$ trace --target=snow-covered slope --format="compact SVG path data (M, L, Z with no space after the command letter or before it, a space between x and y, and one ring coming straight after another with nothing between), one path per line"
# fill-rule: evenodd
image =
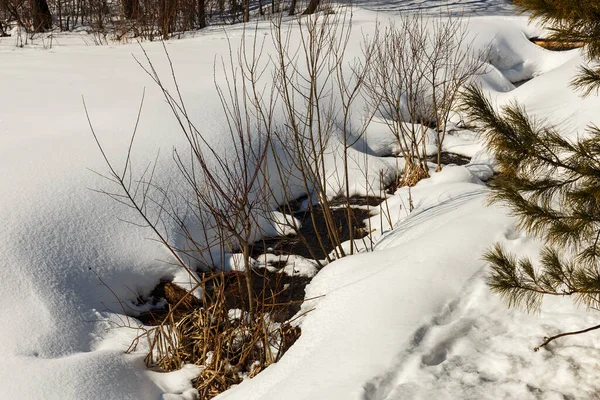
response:
M123 356L127 338L118 349L98 350L98 341L118 324L127 323L116 317L108 324L106 311L122 312L122 307L107 286L122 300L133 300L138 292L147 292L163 277L173 273L164 262L169 256L157 243L149 240L150 233L118 220L125 219L136 221L134 214L94 190L110 188L105 180L94 173L106 171L88 128L82 102L84 96L94 125L111 158L122 165L143 89L147 87L139 137L133 157L136 168L144 168L160 148L162 160L170 160L172 146L177 143L176 126L160 96L132 57L141 53L137 45L117 47L58 46L50 50L11 49L0 53L0 167L3 172L0 176L0 244L1 293L0 319L5 322L0 330L0 340L4 362L0 368L0 399L159 399L163 391L149 377L139 356ZM196 101L207 93L215 92L210 73L206 79L196 79L196 70L211 71L216 46L226 42L220 34L211 40L167 43L184 85L194 92L190 100L199 105L193 115L206 120L205 127L219 126L213 117L220 111L214 103ZM165 66L162 48L159 43L144 46L156 60L158 69ZM169 161L160 168L159 179L168 179L174 172ZM122 333L131 339L136 334L125 329Z
M147 293L160 278L177 272L167 265L169 254L149 237L151 233L119 220L135 220L135 215L93 189L107 189L107 182L92 171L106 171L90 134L82 104L83 94L92 122L110 158L122 166L144 86L146 93L133 159L136 168L143 169L160 151L157 180L170 181L177 175L171 160L171 148L183 145L177 126L160 94L131 56L142 57L139 45L97 47L73 44L67 36L56 38L51 49L34 48L16 49L9 38L0 40L0 226L0 321L0 345L3 361L0 365L0 399L159 399L167 392L192 397L189 380L197 370L190 368L164 376L144 370L141 353L123 354L138 331L128 328L119 300L134 301L138 293ZM305 317L302 337L284 358L264 372L221 396L228 399L308 398L343 399L549 397L560 394L581 398L600 388L594 379L596 353L594 336L566 339L542 353L529 351L547 333L590 325L595 315L573 310L569 302L555 302L538 317L507 310L485 287L481 252L495 240L503 240L509 248L535 254L538 244L516 232L502 207L484 207L486 189L478 179L489 172L490 159L481 151L471 166L450 168L413 189L416 210L406 213L407 192L401 191L389 201L396 225L380 239L375 252L334 262L316 276L307 296L326 295L322 300L304 305L317 308ZM500 105L517 98L540 117L566 124L574 135L593 118L598 122L596 97L582 100L566 86L581 59L578 51L558 54L539 49L525 39L538 28L527 27L525 18L472 18L470 30L478 47L492 43L487 74L480 78ZM199 32L194 38L167 43L191 117L218 140L225 125L213 85L213 57L226 52L227 39L220 27ZM460 2L474 12L504 13L511 9L506 1ZM143 44L161 75L170 75L160 42ZM356 11L355 33L368 32L383 13ZM368 3L379 11L415 6L416 2ZM233 44L241 38L241 27L231 27L227 34ZM360 41L354 39L348 52L359 54ZM268 24L258 25L258 35L269 35ZM511 82L534 78L515 90ZM475 141L468 150L474 154L481 145Z

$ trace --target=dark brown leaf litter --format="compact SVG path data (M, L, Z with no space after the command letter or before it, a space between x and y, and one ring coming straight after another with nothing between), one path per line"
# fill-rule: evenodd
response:
M292 211L293 216L302 223L296 235L267 238L255 243L252 248L252 256L256 258L265 253L272 253L278 255L296 255L315 260L322 260L334 250L334 243L329 237L322 205L317 204L312 207L312 210ZM330 200L331 208L330 212L341 242L350 241L350 230L346 205L350 204L350 216L352 223L353 239L361 239L368 235L364 220L372 216L365 206L374 207L380 204L384 200L377 197L352 196L348 199L340 196ZM295 201L291 205L299 209L301 205L308 198L304 197ZM319 243L318 236L320 236L323 246ZM281 207L280 211L285 212Z
M142 313L138 318L146 325L157 325L161 323L170 310L174 309L173 315L175 322L194 309L201 307L208 307L220 299L214 297L224 295L226 308L230 310L239 309L249 311L249 299L245 273L237 272L210 272L200 274L200 278L205 282L203 299L199 299L184 289L169 280L161 280L151 293L150 298L157 302L162 300L166 303L166 307ZM305 295L305 287L311 278L300 276L291 276L284 273L274 272L264 268L252 268L252 289L255 300L255 308L263 313L269 313L272 320L276 322L283 322L289 319L299 311Z
M452 164L461 166L469 163L472 158L455 153L443 151L441 154L441 165L448 165ZM430 162L437 163L437 155L433 156L427 158Z
M311 210L293 211L294 217L301 221L301 227L297 235L268 238L252 244L252 258L260 259L260 255L267 253L283 256L279 262L269 262L269 268L252 268L252 290L256 300L255 308L270 314L273 321L280 322L288 320L299 311L305 295L304 287L311 281L308 277L288 274L281 270L287 263L285 256L296 255L311 259L326 259L326 254L334 250L333 242L328 238L324 214L320 205L314 205ZM170 309L175 308L173 313L175 321L195 308L210 306L215 300L211 298L216 293L225 293L225 301L228 309L249 310L246 277L245 273L233 272L206 272L198 274L201 280L206 280L203 299L199 299L168 279L161 280L146 300L156 304L163 300L166 304L164 308L151 310L138 317L146 325L156 325L162 322ZM331 200L331 213L342 242L350 239L350 231L348 226L346 205L350 204L355 240L367 236L364 220L370 217L370 212L365 208L377 206L382 202L382 198L354 196L348 199L340 196ZM307 198L303 197L292 202L288 209L292 207L298 210ZM326 251L319 246L315 231L320 234ZM311 221L314 217L316 224Z
M141 303L165 303L165 307L144 313L138 317L146 325L157 325L166 320L182 334L178 354L183 361L207 365L195 384L202 398L210 398L242 380L240 373L254 376L271 362L276 362L301 335L301 329L290 321L298 314L305 297L305 287L311 281L310 277L289 273L290 269L284 270L289 260L294 263L294 255L312 259L324 259L334 248L328 237L323 209L318 205L311 207L312 211L299 210L304 199L299 199L295 202L296 210L293 215L303 223L296 236L271 238L253 244L251 257L260 260L260 254L271 253L280 257L264 258L264 263L252 268L249 272L197 272L202 283L202 298L198 298L169 280L162 280L153 290L149 299L141 299ZM369 208L378 205L383 200L356 196L349 199L341 197L332 200L330 209L332 218L342 241L350 240L350 229L348 222L348 204L355 240L367 235L364 222L370 215ZM253 325L236 327L236 323L244 325L244 317L234 315L249 316L251 307L259 321L270 321L278 323L276 331L269 331L268 343L278 343L274 359L267 360L259 342L249 336L248 341L242 348L243 352L218 345L222 342L233 343L240 338L240 332L247 332ZM218 355L221 365L205 358L206 348ZM220 319L205 326L200 323L214 317L212 310L219 310ZM317 244L316 232L322 236L325 250ZM246 280L251 279L250 289Z

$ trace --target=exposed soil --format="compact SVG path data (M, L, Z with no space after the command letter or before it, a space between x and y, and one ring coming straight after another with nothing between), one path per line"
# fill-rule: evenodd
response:
M140 299L140 303L151 303L155 305L159 302L166 302L165 308L157 308L140 314L137 318L144 324L150 326L160 325L170 310L177 306L174 310L174 319L177 320L191 309L202 306L201 300L190 294L187 291L166 279L162 279L156 287L152 291L147 299Z
M532 79L524 79L526 80L522 80L517 82L513 82L513 86L514 84L515 88L517 88L530 81Z
M441 151L441 165L448 165L452 164L459 165L465 165L469 163L471 158L455 153L445 151ZM426 157L428 161L433 163L437 163L437 154ZM395 158L400 157L396 154L391 154L387 157L393 157Z
M298 255L308 259L324 260L328 254L334 250L334 245L329 238L325 216L321 205L315 205L311 211L294 212L294 217L301 221L301 227L297 235L280 237L267 238L255 243L252 248L252 256L255 258L267 252L279 255ZM354 239L364 238L367 234L363 221L370 216L369 211L355 206L362 205L378 205L383 199L357 197L350 198L350 204L355 205L351 210L351 216ZM344 198L332 200L331 217L340 237L341 243L350 239L350 230L347 217L347 212L345 208L334 208L346 203ZM320 236L321 242L316 234Z
M235 272L225 273L207 273L199 275L202 280L206 279L205 298L202 300L190 295L186 291L170 281L164 279L155 287L150 296L156 300L164 299L169 307L149 311L137 317L146 325L159 325L170 310L178 304L174 312L174 320L176 321L193 309L214 304L214 293L221 293L220 288L224 286L225 303L228 310L236 309L249 310L246 277L245 273ZM305 296L305 288L311 278L300 276L291 276L284 273L272 272L264 268L254 268L252 272L252 290L256 299L255 308L270 314L272 320L276 322L283 322L288 320L299 311Z
M147 299L140 299L140 303L150 304L166 303L164 307L144 313L138 317L145 325L159 325L169 316L169 323L183 333L179 340L174 364L160 367L166 370L179 368L181 362L201 363L207 366L194 384L202 398L211 398L234 384L240 383L244 376L252 377L272 362L276 362L301 335L301 328L292 325L290 320L298 313L305 298L305 288L311 277L289 274L289 270L282 271L287 265L286 256L299 256L314 260L323 260L335 249L328 233L326 215L321 205L315 205L309 210L303 210L302 205L308 199L304 196L278 210L284 213L291 214L302 223L297 235L292 236L268 238L252 244L251 256L260 262L261 256L268 253L284 257L268 258L269 262L250 269L252 294L248 294L247 275L243 272L212 272L198 273L200 280L204 282L202 300L168 280L161 280ZM329 214L341 242L351 239L350 228L354 239L359 239L369 235L363 221L370 217L370 208L376 207L382 202L383 198L354 196L350 198L336 197L329 202ZM266 330L236 315L248 315L235 310L250 311L251 303L256 315L263 316L259 320L279 323L275 331ZM469 163L470 158L443 151L441 159L443 165L453 164L462 165ZM264 340L277 344L278 351L275 358L266 360L261 345ZM349 227L347 205L350 205L352 227ZM207 351L214 352L217 362L207 357ZM215 323L213 318L221 318L227 323ZM253 340L257 331L260 336L260 341ZM240 347L235 345L240 338L244 340ZM212 310L220 310L216 317ZM432 157L430 161L437 162L437 158Z
M210 305L212 294L220 292L220 287L224 286L225 300L228 309L249 310L245 273L236 272L209 272L200 274L200 278L206 281L204 299L198 299L169 280L162 280L153 290L149 299L155 303L164 300L167 304L166 308L153 310L138 317L146 325L155 325L161 322L171 309L177 305L174 315L175 320L195 308ZM335 249L329 237L324 213L321 205L314 205L311 210L299 211L307 199L305 195L277 209L285 213L291 213L302 223L299 233L295 235L267 238L252 244L251 256L256 259L267 252L277 255L296 255L315 260L322 260ZM270 262L276 270L261 268L252 268L252 287L256 300L255 307L269 313L275 322L283 322L289 319L299 311L305 295L305 288L311 279L303 276L292 276L277 270L286 267L286 261ZM350 229L348 225L346 205L350 203L353 234L354 239L360 239L368 235L364 220L370 217L369 207L376 207L382 202L383 198L375 197L353 196L348 199L343 196L338 196L330 201L332 219L342 242L350 240ZM443 165L466 165L471 159L454 153L442 152L441 159ZM430 161L437 162L437 157L430 157Z
M340 206L344 206L348 204L352 206L369 206L374 207L379 205L383 200L382 198L373 196L361 196L355 195L348 198L344 196L340 196L336 197L330 201L331 206L336 207Z
M140 299L142 303L150 302L154 304L164 301L167 305L163 308L158 308L143 313L137 317L143 324L150 326L160 325L170 310L177 306L174 310L174 319L177 320L191 310L191 309L202 306L202 301L189 293L185 290L177 285L166 279L162 279L156 287L151 292L148 299Z
M235 272L207 272L199 274L199 278L206 281L204 289L204 299L197 298L167 279L161 281L153 290L148 299L141 299L141 302L150 302L156 304L160 301L166 302L166 307L145 312L137 318L147 325L159 325L171 309L175 308L173 315L175 322L195 308L211 306L214 302L214 293L225 293L226 308L231 310L236 309L249 310L248 297L245 273ZM252 268L252 289L255 299L255 308L270 314L271 319L277 322L283 322L288 320L299 311L305 296L305 287L310 281L309 277L288 274L277 270L286 267L287 261L269 262L269 268ZM293 216L300 220L302 225L297 235L264 239L253 244L250 255L256 259L267 252L277 255L296 255L311 259L324 259L335 248L328 236L323 208L319 205L314 205L311 211L294 211ZM331 200L331 216L342 241L350 240L350 232L347 221L347 212L343 205L352 204L351 212L355 239L364 238L367 234L363 221L371 215L363 206L376 206L381 203L382 198L354 196L348 200L344 197L338 197ZM285 208L298 210L307 198L303 197L296 200ZM316 232L320 235L323 248L321 248ZM284 212L283 207L279 210Z
M471 158L459 154L448 152L443 151L441 154L441 165L448 165L452 164L457 165L465 165L470 162ZM437 163L437 155L428 158L429 162Z

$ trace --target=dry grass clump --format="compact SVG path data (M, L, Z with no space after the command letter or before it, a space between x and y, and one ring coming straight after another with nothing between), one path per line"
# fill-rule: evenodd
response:
M398 186L401 187L405 186L412 187L416 185L421 180L429 177L429 173L426 164L413 164L407 163L405 167L404 171L399 181Z
M290 298L289 283L282 283L286 279L274 279L273 275L286 276L282 274L271 274L270 280L266 270L261 276L262 288L255 288L256 300L253 315L247 310L251 308L239 301L247 297L243 292L245 274L235 273L208 273L203 280L203 299L199 299L171 282L162 282L155 292L168 302L168 309L145 314L141 319L145 322L158 324L144 333L149 342L150 350L144 362L151 368L165 372L180 369L184 364L191 363L202 366L202 372L195 382L201 399L210 399L246 378L251 378L271 364L279 360L301 334L300 328L292 325L289 320L291 304L297 304L297 300L281 301ZM289 321L276 322L284 314ZM303 291L296 293L294 297L303 295Z
M583 42L559 41L540 38L532 38L531 41L535 44L546 49L554 51L565 51L583 47L586 44Z
M194 363L204 368L195 383L202 399L209 399L226 390L233 385L239 383L246 377L253 377L269 365L279 359L300 334L300 329L287 323L281 324L271 323L267 316L251 321L246 312L223 315L223 311L217 304L207 308L194 309L173 324L164 325L155 329L152 336L155 349L146 360L149 365L164 371L179 369L185 363Z

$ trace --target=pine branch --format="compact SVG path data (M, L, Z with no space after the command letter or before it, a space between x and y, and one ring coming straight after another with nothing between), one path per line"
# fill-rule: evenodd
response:
M600 5L598 1L594 0L514 0L513 2L521 12L530 12L531 19L537 19L543 24L548 26L553 33L549 36L549 40L568 42L580 42L588 44L587 52L590 59L600 55Z
M596 0L563 0L559 1L555 0L512 0L521 12L531 12L532 18L538 18L545 22L556 22L566 20L571 20L575 21L584 20L597 20L600 16L600 7Z
M516 3L544 3L539 5L520 7L521 11L531 11L530 19L537 20L548 27L551 32L547 39L562 42L582 42L588 44L588 54L591 58L598 54L597 49L598 38L595 34L598 28L598 23L600 16L600 12L597 1L593 0L563 0L559 1L553 0L532 1L524 0L525 1L516 0Z
M598 128L589 127L589 138L575 143L564 138L554 128L542 126L530 121L524 109L515 104L502 109L502 113L496 113L491 104L478 87L469 87L465 94L464 103L471 121L476 122L483 128L483 134L498 161L498 174L491 185L493 191L489 202L504 202L520 220L519 227L535 235L543 237L552 245L564 248L574 247L584 252L589 256L596 253L595 249L589 249L590 242L600 228L600 144Z
M491 272L487 279L488 286L506 300L509 307L523 307L530 312L539 310L543 296L547 295L556 296L576 296L577 301L584 303L589 307L594 307L600 304L600 276L594 268L576 268L574 263L561 261L556 249L547 247L542 251L540 260L542 267L539 271L535 271L532 262L527 258L517 259L514 255L506 253L500 245L496 244L493 248L484 255L484 260L490 264Z
M505 253L502 247L497 243L493 249L489 251L484 255L484 259L490 264L492 270L487 279L487 283L490 287L492 291L497 293L507 301L509 307L518 307L524 304L526 309L530 311L538 310L541 303L542 295L547 294L551 294L539 286L530 260L523 259L519 263L514 256Z
M506 203L519 221L519 227L545 240L548 245L540 254L539 265L535 267L530 259L507 254L498 243L484 255L492 270L486 281L492 290L500 295L512 306L523 306L529 311L539 310L543 296L573 296L574 302L585 304L588 308L600 309L600 129L595 126L588 127L586 137L575 142L569 140L554 128L537 123L529 117L523 107L513 104L497 112L480 88L472 86L465 91L464 104L469 119L481 128L489 149L494 153L498 164L498 173L491 186L490 202ZM513 0L519 9L531 13L531 18L539 20L551 30L550 40L585 43L589 60L600 58L600 0ZM570 84L582 92L583 97L600 93L600 63L581 67L580 72ZM568 332L548 338L535 351L560 337L600 329L600 325L580 331ZM567 257L559 253L559 249L567 253Z
M598 96L600 89L600 67L597 66L593 68L586 66L582 66L579 73L571 82L571 86L575 87L583 92L582 96L587 98L590 94L594 93Z

